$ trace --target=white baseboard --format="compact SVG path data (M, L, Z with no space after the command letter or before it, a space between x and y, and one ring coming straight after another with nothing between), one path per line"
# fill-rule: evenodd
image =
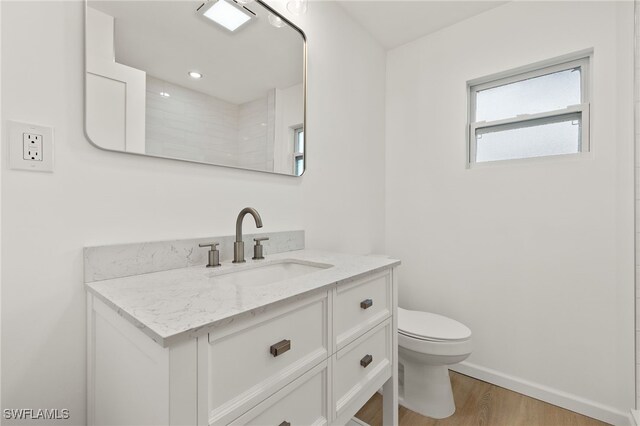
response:
M452 370L461 373L540 400L614 425L626 426L634 424L631 414L587 399L513 376L490 369L465 362L448 367Z
M370 426L370 425L355 417L354 417L344 426Z

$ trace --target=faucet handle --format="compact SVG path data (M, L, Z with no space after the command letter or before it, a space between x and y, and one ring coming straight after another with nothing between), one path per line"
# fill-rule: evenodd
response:
M217 242L212 242L210 243L203 243L199 244L199 247L211 247L211 250L217 250L217 248L216 247L220 244Z
M259 238L254 238L255 243L254 248L254 255L252 259L257 260L265 259L264 258L263 251L263 247L260 242L264 241L269 240L269 237L261 237Z
M208 263L205 267L217 267L221 266L219 259L219 251L216 247L220 244L217 242L210 242L212 243L200 244L199 243L199 247L210 247L208 254Z

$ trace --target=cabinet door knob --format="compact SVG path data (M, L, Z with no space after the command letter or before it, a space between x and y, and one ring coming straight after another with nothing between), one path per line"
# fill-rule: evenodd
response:
M364 368L365 368L371 363L373 359L372 355L367 354L367 355L360 360L360 365Z
M279 426L291 426L291 423L287 421L283 421Z
M361 302L360 301L360 306L362 309L366 309L370 308L373 304L373 300L371 299L366 299Z
M270 353L275 357L276 357L290 350L291 348L291 341L289 340L283 340L279 342L270 346Z

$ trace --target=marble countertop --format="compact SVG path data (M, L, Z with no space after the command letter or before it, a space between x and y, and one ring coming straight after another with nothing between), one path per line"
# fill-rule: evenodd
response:
M383 257L353 255L307 250L298 250L269 255L267 259L258 261L249 260L243 264L223 263L222 267L214 268L196 266L93 282L85 284L90 292L162 346L166 347L182 339L199 336L219 325L226 324L246 314L252 315L274 304L296 299L307 294L341 284L399 265L400 261ZM221 278L232 272L280 263L288 260L333 266L296 277L267 284L255 285L236 284L231 280Z

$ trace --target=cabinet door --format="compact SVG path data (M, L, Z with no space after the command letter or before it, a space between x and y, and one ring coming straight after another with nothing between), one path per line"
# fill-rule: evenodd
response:
M335 349L340 350L354 340L388 317L392 315L391 275L389 270L385 272L366 277L349 284L338 286L334 291L333 328L336 341Z
M333 392L332 407L335 413L334 420L336 424L345 424L385 382L391 376L393 351L392 326L391 318L383 322L344 348L333 355Z
M210 333L205 349L200 349L199 362L199 376L206 384L206 389L200 388L200 393L205 392L206 399L198 398L208 408L202 423L215 424L226 424L286 385L328 357L328 304L327 291L319 295L307 297L297 302L289 303L280 308L257 314L244 321L235 322L215 333Z
M274 425L306 426L310 425L319 426L326 425L328 421L327 380L327 368L328 362L324 361L314 368L231 423L231 425Z

